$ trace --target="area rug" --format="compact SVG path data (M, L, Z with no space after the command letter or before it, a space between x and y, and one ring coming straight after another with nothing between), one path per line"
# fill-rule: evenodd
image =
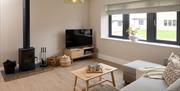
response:
M90 88L89 87L89 91L121 91L111 85L107 84L102 84L104 85L98 85L94 87ZM86 91L86 88L76 88L76 90L74 91Z
M95 87L90 89L90 91L121 91L119 90L116 88L114 88L114 87L107 84L103 84L105 85L99 85Z

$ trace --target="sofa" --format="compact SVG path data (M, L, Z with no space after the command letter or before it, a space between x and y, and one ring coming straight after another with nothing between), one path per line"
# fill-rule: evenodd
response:
M158 79L153 79L142 77L137 80L128 85L121 89L121 91L166 91L166 90L168 87L164 80Z
M142 76L142 77L139 78L134 81L128 85L122 88L120 91L180 91L180 78L177 80L172 84L168 86L164 79L160 79L150 78ZM136 68L136 70L139 66L138 65L137 67L137 62L138 64L139 65L140 61L138 61L133 63L130 63L130 66L128 67L132 67L132 66ZM127 66L126 64L125 66Z
M142 77L141 78L135 81L121 89L120 91L180 91L180 78L174 82L174 83L169 86L166 84L164 80L160 79L153 79Z

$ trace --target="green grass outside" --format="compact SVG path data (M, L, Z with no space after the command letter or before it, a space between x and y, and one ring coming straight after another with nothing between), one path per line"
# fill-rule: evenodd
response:
M158 30L157 35L157 39L162 40L176 40L176 31L170 30ZM143 37L141 38L145 38L146 40L147 36L146 38L147 35L145 30L141 30L139 31L138 31L137 35Z

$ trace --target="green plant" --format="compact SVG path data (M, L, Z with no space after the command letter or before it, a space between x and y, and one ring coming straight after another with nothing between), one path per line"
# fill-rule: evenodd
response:
M129 35L136 35L138 32L139 28L132 27L128 27L130 28L125 32L128 32Z

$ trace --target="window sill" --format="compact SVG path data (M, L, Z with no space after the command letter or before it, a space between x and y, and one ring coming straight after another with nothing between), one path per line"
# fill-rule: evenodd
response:
M149 45L162 47L175 48L180 48L180 46L176 45L167 44L157 43L150 42L140 41L132 42L131 40L125 39L121 39L108 37L103 37L100 39L110 40L117 41L126 42L130 43L137 44Z

